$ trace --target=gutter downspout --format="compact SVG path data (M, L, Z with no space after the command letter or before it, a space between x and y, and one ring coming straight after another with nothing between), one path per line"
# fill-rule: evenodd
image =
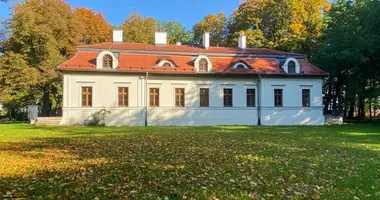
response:
M145 127L149 126L148 125L148 120L147 122L148 114L148 78L149 74L150 73L146 72L145 79Z
M259 126L261 126L261 74L259 73L258 79L257 90L258 90L257 92L258 96L257 94L258 98L257 96L258 102L257 111L258 111L257 113L258 117L257 115L258 119L257 124Z

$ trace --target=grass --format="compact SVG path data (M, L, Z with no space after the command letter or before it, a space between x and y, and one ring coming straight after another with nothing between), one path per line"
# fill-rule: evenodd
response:
M373 125L356 125L309 127L146 127L35 127L24 124L0 124L0 198L55 199L218 199L380 199L380 127Z

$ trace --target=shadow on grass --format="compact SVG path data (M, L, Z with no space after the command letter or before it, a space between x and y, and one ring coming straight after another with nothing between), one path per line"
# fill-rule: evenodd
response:
M90 199L97 197L101 199L116 199L124 197L135 199L165 197L182 199L184 196L199 199L206 199L214 196L224 199L234 199L249 198L253 195L258 198L308 198L312 197L341 199L368 194L375 196L376 188L380 188L378 178L380 174L378 167L380 160L379 151L360 148L352 144L380 144L379 130L371 126L332 126L330 127L152 127L23 127L19 131L44 131L52 133L52 137L32 137L29 141L4 143L0 149L0 156L8 155L9 162L15 162L3 166L0 183L0 194L15 197L37 198ZM7 170L29 168L21 174L17 173L10 175ZM357 135L344 133L362 133ZM341 145L344 141L348 145Z

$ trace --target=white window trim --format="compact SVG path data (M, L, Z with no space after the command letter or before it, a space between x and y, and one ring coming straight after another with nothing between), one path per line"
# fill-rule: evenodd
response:
M249 69L251 67L249 67L243 62L237 62L230 68L233 69L237 69L237 66L242 65L243 65L245 69Z
M194 62L194 66L197 72L204 73L208 73L213 72L213 68L211 60L206 56L204 55L199 55L195 60ZM208 71L206 72L200 72L199 69L199 62L202 58L203 60L203 58L207 60L208 64Z
M118 60L114 54L110 51L103 51L99 53L96 59L96 68L98 69L102 69L103 67L103 57L106 55L110 55L112 58L112 69L116 69L118 66Z
M295 74L299 74L300 72L300 65L297 59L293 58L287 58L283 66L282 65L283 70L287 73L289 73L288 70L288 63L291 61L295 62ZM291 74L293 74L292 72Z
M165 63L169 63L172 68L173 68L177 66L171 61L164 59L165 60L161 60L156 66L153 67L165 67L163 66Z

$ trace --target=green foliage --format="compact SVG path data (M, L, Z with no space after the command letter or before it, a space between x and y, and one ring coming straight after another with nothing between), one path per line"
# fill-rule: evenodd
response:
M208 14L210 15L205 16L203 20L195 24L193 28L194 36L194 41L199 44L202 44L202 39L203 33L208 32L210 32L210 45L215 46L221 46L225 45L225 28L227 20L224 13L222 12L221 12L216 15Z
M19 82L15 83L34 88L27 93L22 91L13 94L9 91L15 91L13 86L9 84L4 85L5 89L9 95L5 100L8 101L16 99L29 99L26 97L31 97L37 99L41 99L43 93L48 94L47 97L55 91L54 85L60 84L60 76L55 69L56 66L64 61L73 54L80 40L82 31L81 26L76 20L70 6L65 2L58 0L49 0L45 1L33 0L22 2L17 3L12 13L12 16L6 24L5 31L7 36L2 45L1 52L17 57L17 63L9 63L7 73L0 75L1 79L19 78ZM50 104L49 98L43 103ZM22 65L23 71L19 70ZM24 104L28 102L18 102Z
M360 117L364 118L365 114L365 98L377 100L379 96L380 84L380 51L379 47L380 43L380 24L378 19L380 18L380 1L350 1L340 0L333 4L331 11L325 18L326 26L320 39L320 45L312 57L313 61L325 70L330 73L330 81L326 84L330 89L327 101L339 104L345 104L348 110L348 105L357 105ZM350 110L356 109L351 107Z
M373 125L354 125L307 127L248 127L244 126L206 127L36 127L23 124L0 125L0 167L1 171L0 186L0 194L2 198L13 199L168 199L379 199L380 182L378 180L380 160L380 129Z
M294 0L247 0L240 4L238 9L232 15L227 24L227 38L230 44L234 44L238 33L242 31L248 32L255 31L254 33L248 34L247 40L251 41L251 45L257 47L265 47L289 51L294 51L310 55L312 47L316 44L316 39L320 34L320 30L323 25L323 16L329 9L330 5L327 0L308 0L304 1Z
M139 13L135 11L128 16L128 17L124 23L120 28L122 29L124 33L123 32L124 41L127 42L148 43L153 44L155 39L155 37L154 39L157 23L157 21L153 18L151 17L145 18Z
M157 31L162 31L167 32L167 42L170 44L176 44L176 42L180 42L183 44L187 44L191 42L192 38L191 39L192 35L190 31L189 31L185 28L179 23L175 21L159 21L157 25Z
M98 111L94 113L85 120L84 124L87 126L104 126L106 125L106 121L105 119L108 114L112 113L104 108L103 109Z

